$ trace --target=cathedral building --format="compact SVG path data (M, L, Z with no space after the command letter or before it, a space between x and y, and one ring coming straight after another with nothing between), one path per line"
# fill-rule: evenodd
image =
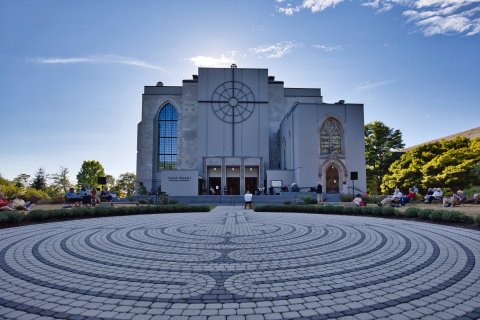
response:
M287 88L265 69L238 68L233 64L230 68L199 68L198 74L187 80L183 80L182 86L165 86L160 82L155 86L146 86L142 97L142 118L138 126L137 159L137 185L144 185L149 192L156 193L161 191L173 196L188 196L208 194L241 194L261 188L269 189L296 184L302 190L307 190L321 182L325 193L352 193L352 186L359 190L366 190L366 181L364 135L364 104L348 104L341 100L335 104L324 103L320 88Z

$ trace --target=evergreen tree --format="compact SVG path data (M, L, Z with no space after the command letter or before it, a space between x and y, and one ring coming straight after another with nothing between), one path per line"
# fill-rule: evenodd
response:
M45 191L47 187L47 176L44 169L40 167L37 171L33 180L31 187L37 190L40 190Z
M405 147L402 140L402 135L400 130L395 130L385 125L384 122L376 121L365 125L365 152L367 171L367 183L369 187L369 193L379 193L383 178L383 176L387 173L390 166L396 159L391 151Z

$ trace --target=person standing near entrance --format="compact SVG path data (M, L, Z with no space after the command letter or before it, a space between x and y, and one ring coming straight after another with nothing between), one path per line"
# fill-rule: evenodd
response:
M320 182L321 181L319 181L316 188L317 202L317 204L321 204L323 201L323 188Z

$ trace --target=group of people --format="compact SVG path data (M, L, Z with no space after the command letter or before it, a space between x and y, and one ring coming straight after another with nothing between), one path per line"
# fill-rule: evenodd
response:
M19 197L15 197L13 200L9 200L3 193L0 186L0 211L15 211L13 210L30 211L35 205L36 204L32 201L26 201L23 199Z
M68 193L66 195L67 207L76 206L81 206L82 204L85 206L94 206L102 202L110 202L113 198L113 194L110 193L107 187L104 187L100 193L98 191L96 188L88 189L86 185L82 185L82 186L78 193L76 193L74 188L70 188Z
M380 206L385 206L392 205L393 202L398 203L398 205L404 205L409 202L416 199L416 195L418 191L417 187L413 187L409 189L409 193L405 195L397 188L395 189L393 194L388 196L382 200L376 205Z
M461 190L456 191L452 196L446 197L444 195L444 191L440 188L429 188L424 198L424 202L427 204L432 204L433 201L437 201L441 202L444 207L457 206L463 203L480 203L480 193L473 194L473 198L467 199L465 193ZM383 206L392 205L392 203L403 205L411 201L416 199L416 194L418 193L418 189L415 187L409 189L409 193L407 195L403 195L401 191L397 187L393 194L388 196L378 203L376 205Z

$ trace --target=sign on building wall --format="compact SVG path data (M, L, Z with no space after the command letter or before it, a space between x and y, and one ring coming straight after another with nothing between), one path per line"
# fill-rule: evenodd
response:
M161 183L162 191L172 196L194 196L198 195L198 171L192 170L177 170L173 171L161 171Z

